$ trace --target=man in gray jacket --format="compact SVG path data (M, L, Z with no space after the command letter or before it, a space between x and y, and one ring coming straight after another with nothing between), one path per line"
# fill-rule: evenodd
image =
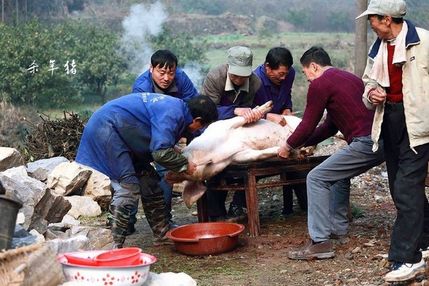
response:
M371 0L367 10L358 17L366 16L372 28L378 37L371 48L363 78L365 85L363 100L368 109L376 109L372 130L372 137L375 151L378 147L378 139L383 139L390 191L397 210L397 215L393 228L389 253L389 259L392 263L391 271L384 277L387 282L405 281L414 278L418 275L424 273L426 264L423 259L421 251L427 248L429 244L429 206L425 191L425 178L427 174L429 155L429 75L428 70L429 58L429 31L416 27L410 22L403 19L406 12L406 3L402 0Z
M261 84L259 77L252 72L253 53L248 47L240 46L235 46L228 49L227 64L223 64L211 70L204 81L201 93L210 97L217 106L219 116L219 120L231 118L238 115L246 117L247 122L252 122L261 118L264 114L257 114L251 110L255 95ZM208 213L211 221L215 221L227 219L227 215L225 207L225 203L227 192L214 192L209 189L207 193L208 201ZM245 213L243 209L245 206L245 196L244 192L235 192L228 213L228 217L245 217Z

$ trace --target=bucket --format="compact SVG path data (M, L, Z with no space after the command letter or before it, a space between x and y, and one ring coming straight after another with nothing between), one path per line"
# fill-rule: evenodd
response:
M4 195L0 195L0 250L5 249L9 249L11 246L12 238L14 233L17 215L19 210L22 206L21 203L8 197Z

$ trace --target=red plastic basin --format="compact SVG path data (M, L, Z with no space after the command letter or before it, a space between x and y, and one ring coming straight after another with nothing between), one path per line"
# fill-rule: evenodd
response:
M136 247L126 247L128 248L115 249L107 251L95 256L94 261L100 266L119 266L136 265L140 263L140 259L141 249Z
M232 250L237 246L239 234L243 232L244 226L236 223L222 222L213 222L209 223L198 223L181 226L171 230L167 233L167 237L171 239L174 242L176 250L181 253L189 255L210 255L223 253Z

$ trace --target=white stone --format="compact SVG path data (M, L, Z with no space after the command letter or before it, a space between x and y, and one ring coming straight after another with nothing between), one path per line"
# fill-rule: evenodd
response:
M169 272L157 274L152 272L150 272L147 279L143 285L144 286L166 286L164 285L173 286L196 286L197 284L195 280L192 277L185 273L181 272L182 273L177 273Z
M24 160L21 154L16 149L7 147L0 147L0 171L3 171L13 167L21 166L25 164Z
M64 197L64 200L65 199L71 203L72 207L67 214L71 216L76 219L77 219L81 216L93 217L101 215L101 209L100 207L92 198L84 196L71 196L69 197Z
M0 173L0 180L5 188L6 190L6 194L8 194L12 197L16 198L22 202L23 206L19 211L24 214L25 219L23 224L24 228L28 228L30 225L32 216L34 212L34 208L46 193L46 185L43 183L35 179L28 176L26 169L24 166L12 168Z
M37 243L41 243L45 242L45 240L44 236L34 229L33 229L29 231L30 234L34 236L36 236L36 241Z
M91 170L83 168L83 167L75 162L67 163L69 162L65 162L60 164L48 175L47 186L52 189L55 195L72 195L76 194L80 195L82 193L82 189L87 182L92 172Z
M25 221L25 215L21 212L19 212L17 216L16 223L17 224L23 224Z
M70 161L67 158L63 157L53 157L53 158L37 160L38 161L31 162L27 164L27 171L29 175L30 176L41 181L46 181L48 177L49 173L51 173L55 168L57 166L62 163Z
M112 192L111 181L109 177L98 171L87 166L76 163L80 165L84 170L90 170L91 174L84 188L84 195L90 197L99 204L102 209L108 209L112 196Z

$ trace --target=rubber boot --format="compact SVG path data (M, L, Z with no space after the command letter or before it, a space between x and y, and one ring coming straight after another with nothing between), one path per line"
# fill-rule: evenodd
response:
M162 192L157 194L148 196L142 196L142 203L145 215L149 225L152 229L155 240L155 242L159 241L163 241L166 239L165 236L169 229L169 225L166 216L165 207L165 203L164 198Z
M112 215L111 219L112 223L112 227L111 228L114 244L114 248L122 248L126 238L129 220L131 212L131 210L126 208L127 207L116 207L112 205L111 205L109 209L109 210Z

